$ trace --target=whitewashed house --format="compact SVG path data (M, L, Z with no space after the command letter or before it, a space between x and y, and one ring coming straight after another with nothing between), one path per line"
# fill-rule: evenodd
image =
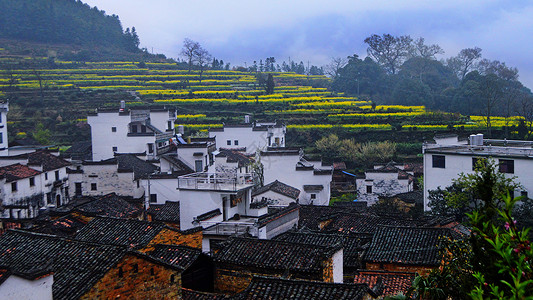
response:
M91 133L93 160L98 161L113 158L115 153L146 153L148 159L155 159L156 157L169 151L172 143L171 140L175 135L174 123L176 118L176 110L162 107L158 108L153 107L147 108L143 108L137 107L129 109L125 109L122 102L122 108L110 110L99 109L94 113L88 115L87 122L91 127Z
M260 202L265 202L269 205L276 205L287 206L292 203L297 203L300 192L297 188L287 185L277 180L254 190L252 194L252 201L257 203Z
M257 122L252 123L248 123L236 125L229 125L225 124L222 128L213 128L209 129L209 137L215 138L217 147L242 151L247 153L254 154L259 150L265 150L269 147L285 147L285 142L286 126L280 123L274 122L265 122L261 123Z
M49 300L53 300L52 288L54 280L54 274L48 270L39 271L37 270L31 273L24 273L14 272L8 269L4 269L0 266L0 299L16 299Z
M118 154L113 158L100 161L84 161L74 169L69 169L68 174L70 186L69 194L73 196L97 196L115 193L120 196L126 196L135 198L139 198L143 196L145 192L144 187L140 183L141 178L156 171L158 167L131 154Z
M8 103L4 103L0 102L0 156L7 155L8 147L8 139L7 120L7 112L9 111L9 107Z
M330 189L333 172L332 166L323 166L321 162L310 162L305 160L302 149L297 148L268 148L267 151L260 151L260 161L263 166L263 174L265 183L273 182L277 180L300 190L299 199L299 204L329 205L330 197Z
M36 217L39 213L39 208L46 206L43 200L44 194L41 179L42 172L18 163L16 164L0 167L0 185L1 215L1 219L26 219Z
M4 156L0 157L0 166L6 166L16 164L24 165L40 172L40 184L38 187L43 195L45 203L41 206L54 207L58 207L68 203L70 199L68 188L69 185L68 180L67 167L71 165L68 161L58 157L50 152L42 150L29 153L10 156Z
M529 141L503 140L485 139L481 133L476 135L471 135L468 140L459 140L456 135L454 139L447 137L443 139L436 137L434 143L424 143L423 147L424 167L424 209L429 211L428 200L429 190L434 190L439 187L444 188L451 185L453 179L458 178L460 173L472 173L478 159L483 158L492 158L499 166L499 171L507 177L516 177L516 181L522 185L524 189L515 191L515 196L521 195L526 196L533 191L533 142Z
M377 165L372 169L365 171L364 175L356 178L356 185L358 194L357 199L359 201L366 201L370 206L379 200L379 197L389 197L398 194L413 191L415 178L413 174L403 170L404 166L403 164L395 164L392 162L385 165Z

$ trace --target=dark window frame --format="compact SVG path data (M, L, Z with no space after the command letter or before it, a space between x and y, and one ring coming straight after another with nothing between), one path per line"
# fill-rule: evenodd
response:
M506 159L499 159L498 166L499 164L499 172L509 174L514 174L514 160Z
M91 191L97 191L97 183L91 183Z
M18 188L16 180L15 182L12 182L11 185L11 192L15 192L19 189Z
M111 127L111 131L113 132L117 132L117 128L115 127Z
M366 188L366 193L368 194L372 194L373 190L372 185L367 185Z
M432 155L432 168L442 168L442 169L446 168L446 156L444 155Z
M30 177L29 179L29 183L30 187L31 187L35 186L35 177Z

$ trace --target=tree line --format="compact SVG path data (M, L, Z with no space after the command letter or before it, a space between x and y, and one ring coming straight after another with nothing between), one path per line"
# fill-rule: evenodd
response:
M430 109L441 110L469 115L484 115L489 129L490 127L490 117L495 115L504 116L520 115L525 117L526 125L530 127L533 120L533 103L531 91L520 82L517 68L507 66L504 62L482 58L482 49L475 47L463 49L458 54L447 59L437 59L438 55L444 54L444 50L437 44L427 44L424 38L413 39L409 36L395 36L388 34L378 35L374 34L364 40L367 45L367 58L360 58L357 54L346 58L334 58L325 68L326 73L333 79L332 87L334 91L371 99L381 104L424 105Z

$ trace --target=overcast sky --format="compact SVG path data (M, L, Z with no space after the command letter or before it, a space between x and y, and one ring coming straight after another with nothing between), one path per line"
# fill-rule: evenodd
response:
M336 0L321 1L305 0L272 0L266 1L242 0L187 0L82 0L90 5L119 16L124 28L135 26L141 40L141 46L173 58L178 58L184 37L200 42L213 56L235 65L248 65L255 60L274 56L278 63L288 59L307 62L320 66L328 63L332 57L344 57L354 54L366 57L366 44L362 41L371 34L411 35L411 37L424 37L428 43L438 43L446 52L441 58L453 56L462 49L476 46L482 48L484 58L503 61L508 65L519 68L520 80L528 87L533 88L533 1L461 0L434 1Z

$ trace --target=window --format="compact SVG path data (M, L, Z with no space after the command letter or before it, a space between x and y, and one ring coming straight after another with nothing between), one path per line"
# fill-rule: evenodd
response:
M45 180L48 180L48 173L43 174L45 175Z
M113 127L111 128L112 132L116 132L117 130L117 128L115 127Z
M131 125L131 132L133 133L137 133L138 132L137 125Z
M432 167L435 168L445 168L445 156L443 155L432 155Z
M514 174L514 160L500 159L499 162L499 170L501 173L505 173Z
M118 148L119 147L116 146L112 147L112 151L115 152L119 151L118 150Z
M140 188L140 181L138 180L136 181L137 187L138 188Z
M486 158L477 157L473 157L472 160L472 170L475 171L478 166L486 166L486 162L487 162Z
M0 144L3 143L3 133L0 132Z
M59 176L59 174L60 176L59 171L55 171L55 179L56 181L60 180Z
M157 194L150 194L150 203L157 203Z
M75 185L75 195L77 196L81 196L82 192L82 183L80 182L76 182Z
M311 200L312 199L316 199L316 193L315 195L314 193L310 195Z
M97 189L97 183L91 183L91 189L92 191L96 191Z
M227 145L231 145L231 140L227 140Z
M372 186L371 185L367 185L366 188L366 193L368 194L372 194Z
M202 160L195 160L195 171L198 172L202 172L203 170L203 164Z
M11 185L11 190L12 192L16 192L17 190L17 182L12 182Z
M51 192L46 194L47 198L47 204L52 204L52 194Z
M154 144L150 143L148 145L148 153L150 153L150 154L154 152Z
M167 121L167 124L168 130L172 130L172 122L171 121Z
M30 179L29 177L29 182L30 186L35 186L35 179L36 178L32 177Z
M238 140L234 140L234 145L239 145L239 144Z
M141 125L141 133L146 133L146 126L145 125Z

